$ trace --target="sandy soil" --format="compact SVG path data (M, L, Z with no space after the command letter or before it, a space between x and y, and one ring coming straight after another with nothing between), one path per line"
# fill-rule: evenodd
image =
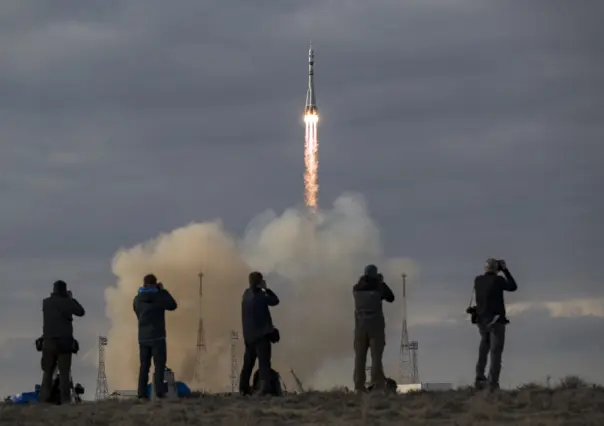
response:
M604 388L588 387L576 389L559 389L536 388L513 391L501 391L495 394L466 390L437 393L420 393L404 395L358 395L342 392L311 392L299 395L290 395L279 398L244 398L236 396L206 396L186 400L139 403L134 401L108 401L67 406L0 406L0 425L47 425L80 426L88 425L139 426L150 424L161 426L200 425L351 425L495 425L509 424L518 425L555 425L604 426Z

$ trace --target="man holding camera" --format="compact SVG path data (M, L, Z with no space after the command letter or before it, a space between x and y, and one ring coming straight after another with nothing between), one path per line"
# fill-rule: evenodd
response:
M178 305L172 296L157 279L154 274L147 274L143 280L143 286L139 288L138 292L133 301L133 308L138 320L138 334L140 358L140 366L138 384L138 399L149 399L148 388L149 373L152 359L155 367L154 374L154 389L156 397L160 399L164 397L164 372L166 367L167 357L165 317L165 311L175 311Z
M52 397L53 375L58 365L60 379L60 403L66 403L71 401L71 392L70 373L73 353L77 353L78 345L73 335L73 316L81 317L85 315L84 309L67 288L67 284L60 280L54 283L51 295L43 300L43 323L42 350L42 361L43 377L40 392L40 402L52 403Z
M367 352L371 352L371 384L373 390L386 390L386 379L384 375L382 360L385 344L385 320L382 307L383 301L391 303L395 300L393 292L384 281L382 274L378 273L378 268L374 265L368 265L365 269L364 274L353 288L355 311L354 347L355 352L354 373L354 384L356 392L365 392Z
M280 338L278 329L274 326L269 308L279 304L279 299L273 291L268 288L262 274L256 271L249 274L249 286L244 292L242 298L242 325L245 348L244 358L239 383L239 390L242 395L251 395L250 380L255 363L257 358L259 366L260 395L267 395L271 393L271 345L278 342Z
M476 306L468 308L468 312L472 314L472 321L477 324L481 338L478 359L476 366L475 387L482 390L487 384L491 390L499 389L499 380L501 368L502 354L504 348L506 327L509 322L506 317L506 312L504 298L504 291L513 292L517 290L517 285L508 268L505 261L490 258L485 263L485 273L476 277L474 283L474 291ZM490 366L488 380L484 375L489 354L490 352ZM499 272L503 273L504 277L500 276Z

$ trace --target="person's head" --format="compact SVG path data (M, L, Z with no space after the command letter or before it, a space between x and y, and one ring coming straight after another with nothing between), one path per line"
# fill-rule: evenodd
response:
M369 278L379 278L379 274L377 266L370 264L371 265L367 265L364 270L364 275L368 277Z
M58 280L53 283L53 294L62 295L67 295L67 285L64 281L60 280Z
M158 281L155 275L153 274L147 274L143 279L143 283L144 287L152 287L156 286Z
M249 274L249 286L253 288L257 288L260 287L264 280L262 273L258 272L259 271L254 271Z
M490 258L485 261L484 268L485 273L497 273L499 270L499 261L493 258Z

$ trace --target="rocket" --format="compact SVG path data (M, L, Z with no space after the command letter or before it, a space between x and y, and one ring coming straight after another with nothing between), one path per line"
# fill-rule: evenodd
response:
M306 97L306 101L304 115L317 115L318 113L315 96L314 87L314 54L312 46L312 42L309 47L308 60L308 85Z

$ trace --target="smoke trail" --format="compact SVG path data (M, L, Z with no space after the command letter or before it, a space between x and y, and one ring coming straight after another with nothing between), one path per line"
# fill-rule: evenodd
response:
M319 116L313 113L304 115L305 129L305 150L304 154L305 164L305 173L304 177L305 189L305 204L313 209L317 209L319 187L318 182L318 168L319 164L318 157L318 137L317 132Z
M270 287L281 297L281 305L272 310L275 322L281 331L282 341L274 347L274 366L290 381L288 370L293 367L306 385L326 386L340 384L342 379L351 380L351 371L334 383L336 373L325 370L331 364L352 356L353 311L351 289L367 263L376 262L397 291L401 270L413 276L415 272L413 262L403 259L384 259L378 231L361 196L345 195L336 200L331 210L308 215L306 211L287 210L279 216L270 210L252 220L242 238L237 239L229 234L219 221L190 224L131 248L118 251L113 262L113 270L118 282L106 290L106 312L111 322L107 352L107 374L111 389L126 389L135 387L139 363L136 319L132 309L132 299L145 274L154 272L180 304L176 312L167 313L168 364L175 372L178 379L186 381L194 388L201 387L215 391L228 390L230 386L230 330L241 330L240 297L247 284L247 275L252 268L264 272ZM194 367L198 314L198 272L204 272L203 308L207 351L201 369L203 382L191 383ZM396 327L400 320L400 306L386 306L389 328ZM241 367L242 344L240 340L238 350L238 362Z

